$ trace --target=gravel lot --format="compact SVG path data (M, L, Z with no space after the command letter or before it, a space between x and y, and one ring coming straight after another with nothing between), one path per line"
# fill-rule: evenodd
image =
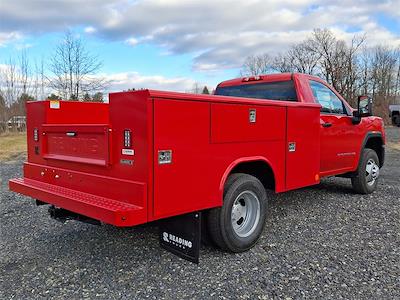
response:
M120 229L109 226L94 226L72 221L65 224L58 223L47 216L46 207L36 207L30 199L8 191L7 182L9 178L21 176L22 158L14 162L1 163L0 222L0 299L61 298L137 299L146 298L158 298L173 299L180 298L201 299L212 298L287 299L310 298L339 299L400 299L400 151L387 148L387 157L377 192L367 196L357 195L352 192L349 180L338 178L325 179L320 185L279 195L271 206L266 228L258 245L247 253L233 255L221 252L209 246L202 246L199 265L192 264L162 250L158 245L157 226L150 225L126 229ZM387 127L387 139L393 143L400 141L400 129L392 127Z

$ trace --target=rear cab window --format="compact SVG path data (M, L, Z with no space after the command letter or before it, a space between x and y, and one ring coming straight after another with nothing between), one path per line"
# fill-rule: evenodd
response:
M293 101L297 101L297 96L296 91L293 80L287 81L265 82L250 84L237 85L233 86L217 87L217 88L214 94L217 95L237 97L250 98L265 99L270 100Z

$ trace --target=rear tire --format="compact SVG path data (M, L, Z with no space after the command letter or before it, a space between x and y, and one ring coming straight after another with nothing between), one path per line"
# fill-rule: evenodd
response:
M223 206L210 210L207 220L208 231L213 242L222 249L234 252L243 252L254 246L260 237L264 228L267 209L267 201L266 192L263 185L256 177L246 174L237 173L230 176L225 184Z
M361 155L358 168L356 172L356 177L351 178L352 185L355 192L362 194L367 194L371 193L376 190L378 180L379 176L379 159L375 151L367 148L362 151Z

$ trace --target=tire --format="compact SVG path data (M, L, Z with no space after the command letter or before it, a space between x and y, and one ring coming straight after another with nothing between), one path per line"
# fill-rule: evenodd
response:
M392 125L400 127L400 115L396 115L392 117Z
M207 227L211 238L216 245L224 250L232 252L243 252L253 247L260 237L264 228L267 209L267 198L265 189L261 182L255 177L247 174L238 173L230 176L225 184L223 204L222 207L215 208L209 211L207 222Z
M378 180L379 176L379 159L375 151L367 148L362 151L360 158L359 165L355 177L351 178L352 185L355 192L362 194L367 194L371 193L376 190Z

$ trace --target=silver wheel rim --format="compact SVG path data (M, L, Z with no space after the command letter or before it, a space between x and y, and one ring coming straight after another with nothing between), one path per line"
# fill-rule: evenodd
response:
M373 159L369 159L367 162L366 167L366 180L368 185L370 186L374 185L375 181L378 179L379 175L379 167Z
M259 222L260 218L260 202L256 194L251 191L242 191L236 198L233 204L231 212L231 221L234 232L240 237L247 237L251 235L255 230Z

